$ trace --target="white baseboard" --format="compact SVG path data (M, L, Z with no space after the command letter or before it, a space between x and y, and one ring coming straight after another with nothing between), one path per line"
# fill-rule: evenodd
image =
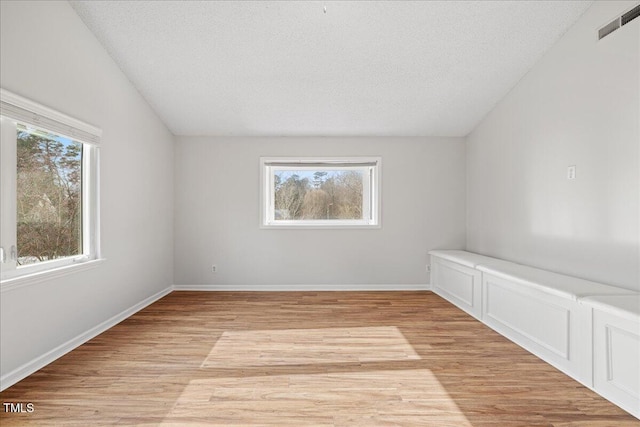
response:
M62 344L46 353L28 362L8 373L0 377L0 391L2 391L30 375L98 335L107 330L149 305L173 291L173 287L170 286L127 309L94 327Z
M173 289L176 291L266 291L270 292L277 291L418 291L431 290L430 284L267 284L263 285L253 284L219 284L197 285L183 285L174 285Z

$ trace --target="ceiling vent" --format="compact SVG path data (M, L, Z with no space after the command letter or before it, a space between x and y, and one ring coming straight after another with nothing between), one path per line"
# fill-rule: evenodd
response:
M598 38L599 40L605 37L613 32L622 26L623 26L640 16L640 4L634 8L620 16L598 30Z

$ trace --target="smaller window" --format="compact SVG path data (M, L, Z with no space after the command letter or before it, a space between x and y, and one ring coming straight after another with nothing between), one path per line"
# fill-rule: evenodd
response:
M381 161L379 157L335 158L261 158L262 227L271 228L291 228L295 227L318 228L376 228L380 226L380 196L379 181Z

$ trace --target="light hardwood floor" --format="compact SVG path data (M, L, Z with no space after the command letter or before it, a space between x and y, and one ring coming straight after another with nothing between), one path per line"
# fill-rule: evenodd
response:
M110 425L151 425L174 426L196 425L431 426L640 426L638 420L480 323L431 292L289 292L285 293L235 292L174 292L0 394L2 402L33 402L34 413L0 413L1 426L26 425L87 426Z

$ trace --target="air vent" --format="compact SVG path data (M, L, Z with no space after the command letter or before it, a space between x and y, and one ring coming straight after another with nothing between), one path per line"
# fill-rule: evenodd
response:
M598 38L599 40L605 37L613 32L622 26L623 26L640 16L640 5L639 5L617 18L612 21L598 30Z
M598 31L598 38L601 39L610 34L614 31L618 29L620 26L620 18L616 18L615 20L603 27Z
M631 21L639 16L640 16L640 4L633 9L626 13L622 15L621 20L621 25L624 25Z

